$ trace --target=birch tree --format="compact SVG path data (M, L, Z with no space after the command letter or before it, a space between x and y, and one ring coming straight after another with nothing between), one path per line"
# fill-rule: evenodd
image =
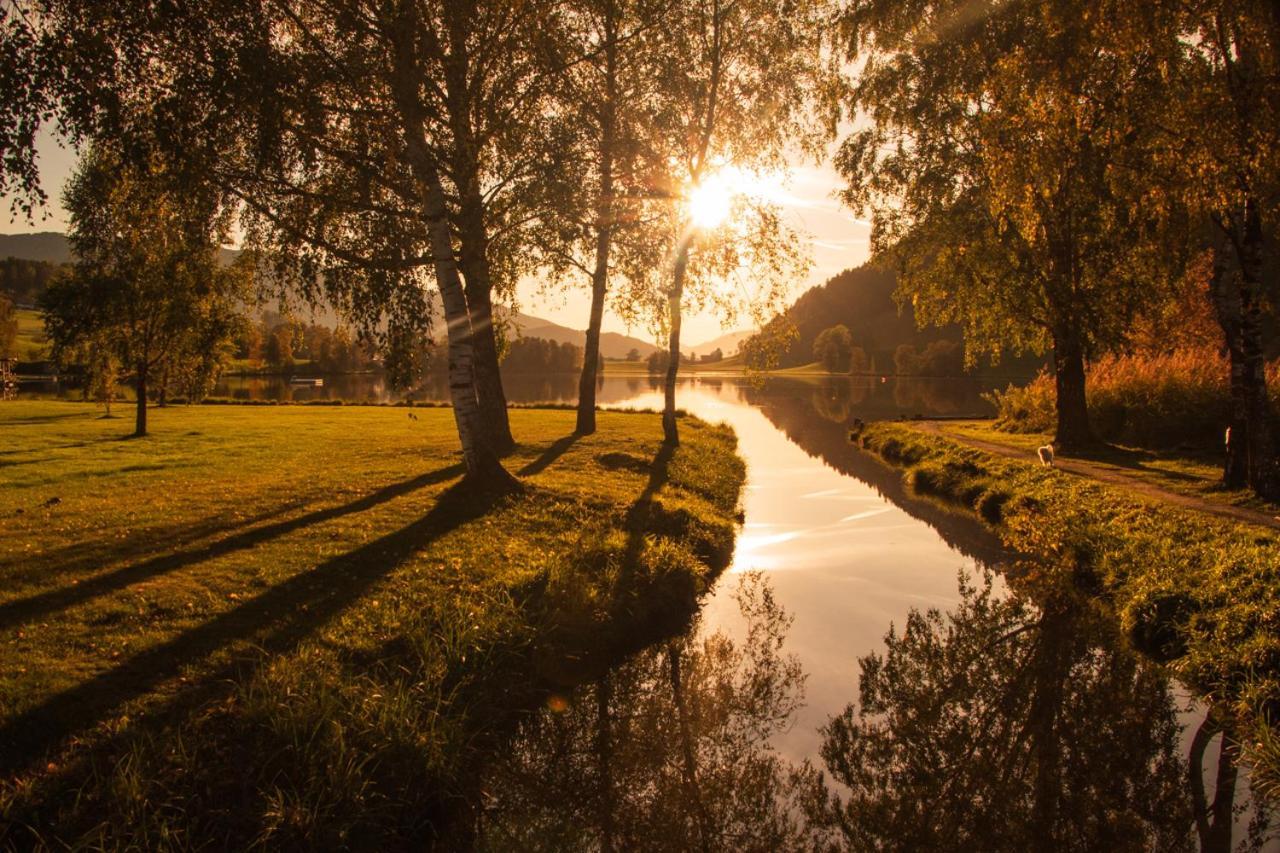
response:
M696 262L699 247L731 212L736 202L728 175L781 170L793 149L812 151L830 128L827 96L832 95L837 78L830 54L824 51L824 37L834 20L834 7L823 0L697 0L679 5L670 24L660 66L663 83L654 117L661 137L665 185L654 190L670 199L666 274L663 304L669 359L664 385L664 436L669 443L678 443L675 391L680 359L681 324L691 270L715 271L717 264ZM782 268L787 253L781 242L770 245L767 229L782 225L775 213L757 204L738 209L755 212L758 240L737 259L758 265L760 272ZM712 286L714 276L704 276L700 282ZM781 230L773 236L786 240Z

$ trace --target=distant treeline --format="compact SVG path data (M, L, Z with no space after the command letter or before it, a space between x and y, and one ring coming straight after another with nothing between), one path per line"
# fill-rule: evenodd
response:
M502 365L503 370L511 373L536 374L563 372L575 372L581 370L584 360L584 349L569 342L557 342L535 337L518 337L508 342Z
M368 349L346 326L329 327L313 323L305 324L268 310L258 322L246 322L234 339L236 359L249 369L288 373L301 369L311 373L349 373L364 370L377 365Z
M11 257L0 260L0 293L6 296L17 305L34 305L51 280L69 265Z

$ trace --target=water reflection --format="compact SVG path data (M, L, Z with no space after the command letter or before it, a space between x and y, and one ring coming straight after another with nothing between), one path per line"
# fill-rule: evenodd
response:
M869 417L854 404L832 403L833 399L853 400L842 396L847 383L805 389L785 386L742 387L744 401L762 412L771 424L807 454L834 470L869 485L883 498L934 529L951 548L968 557L990 563L1000 563L1005 553L997 537L986 528L971 519L933 501L916 497L906 487L900 472L881 463L878 459L857 449L848 439L848 427L854 417Z
M783 644L791 619L778 605L762 574L743 575L736 596L748 629L739 641L719 632L704 636L695 631L643 652L595 683L581 687L566 704L555 696L551 708L527 721L512 747L491 766L485 788L491 806L482 817L480 850L788 850L805 848L805 823L791 801L791 767L769 746L772 735L789 724L801 701L804 679L798 659L784 652Z
M784 644L793 619L777 604L766 574L743 574L735 596L747 628L738 639L695 631L648 650L526 721L512 745L489 766L484 785L487 804L477 836L486 850L789 850L1098 851L1261 850L1268 842L1262 816L1246 826L1247 792L1237 786L1235 767L1206 749L1215 732L1211 721L1198 728L1188 750L1175 697L1161 668L1130 652L1109 616L1067 590L1020 582L1008 591L984 572L976 582L960 578L958 606L911 611L901 632L889 629L884 650L861 656L858 698L824 727L820 763L792 764L770 744L800 710L805 675Z
M991 850L1194 850L1194 804L1173 695L1161 670L1127 650L1111 619L1065 591L1050 590L1034 599L1017 591L1004 598L993 593L990 576L976 585L961 581L961 603L949 612L913 610L901 632L888 633L885 651L868 654L860 660L859 700L830 722L824 733L822 762L839 787L821 786L809 803L808 817L848 849ZM1218 814L1215 828L1230 842L1232 819Z

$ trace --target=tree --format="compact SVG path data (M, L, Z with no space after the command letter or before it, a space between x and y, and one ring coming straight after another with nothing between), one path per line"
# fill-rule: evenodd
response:
M292 343L293 334L291 325L287 323L281 323L270 329L265 336L264 357L266 364L278 372L287 373L292 372L294 365L294 359Z
M1198 0L1194 2L1161 4L1173 10L1180 54L1162 98L1151 102L1147 118L1167 133L1160 173L1166 181L1151 188L1164 205L1201 227L1199 245L1213 252L1209 295L1224 336L1231 367L1231 435L1224 471L1224 482L1233 489L1248 485L1271 497L1280 493L1275 430L1266 381L1265 360L1270 344L1266 316L1280 294L1275 241L1280 225L1280 47L1280 10L1265 0Z
M1159 97L1169 44L1149 34L1167 30L1166 15L1146 4L1127 15L1112 14L1111 5L1058 1L1041 4L994 4L977 14L970 2L860 0L849 7L845 22L863 67L849 96L850 107L871 116L871 126L852 133L841 146L836 165L849 183L844 195L851 207L873 214L873 250L897 264L902 302L911 302L922 322L963 325L969 356L1052 349L1057 391L1057 441L1068 448L1093 442L1085 400L1085 363L1088 355L1121 342L1134 309L1157 292L1166 277L1162 242L1133 200L1134 152L1148 149L1155 125L1136 121L1137 105Z
M579 392L576 430L580 435L594 432L601 324L611 277L633 268L662 262L644 211L644 201L653 194L650 171L654 158L652 109L662 84L660 58L665 46L664 29L671 26L675 5L665 0L577 0L568 4L576 24L567 30L572 54L584 58L569 68L558 87L558 103L574 120L567 125L574 154L565 164L559 184L557 215L544 222L543 253L553 274L583 275L590 284L591 298Z
M0 357L6 357L15 355L15 346L18 329L17 315L12 302L5 295L0 295Z
M843 373L848 371L853 347L852 339L848 329L843 325L836 325L821 332L814 341L813 356L829 373Z
M752 301L772 308L781 289L804 263L776 212L759 196L748 205L736 194L751 171L780 167L787 146L814 147L825 125L822 96L830 91L834 71L822 49L832 7L823 0L778 3L773 0L703 0L678 5L662 56L663 96L655 117L666 165L665 188L673 203L667 209L666 238L670 269L657 307L665 321L668 340L668 362L664 388L664 439L678 445L675 402L680 350L681 321L687 295L691 304L730 304L738 276L748 268L757 291Z
M38 13L4 18L4 70L16 93L5 101L0 136L6 164L3 188L17 188L26 202L39 194L32 132L53 114L73 133L112 136L140 125L154 129L168 151L182 151L211 179L245 205L245 239L271 256L274 282L311 296L325 295L356 326L361 338L377 342L393 382L407 382L431 325L433 301L425 284L434 277L449 339L450 389L470 486L502 492L520 487L496 459L509 441L505 403L483 379L498 376L492 324L483 314L492 286L513 286L529 254L523 228L544 205L538 190L561 148L549 137L559 113L548 108L546 92L567 60L557 55L558 3L449 3L402 0L370 9L363 3L296 0L264 6L252 0L200 1L120 13L67 0L43 0Z
M640 352L637 348L633 348L628 351L625 361L630 362L637 362L641 360Z
M227 224L213 196L177 192L165 164L155 160L127 161L120 152L103 144L92 145L68 186L64 199L71 221L70 239L78 260L71 274L53 280L39 302L55 356L61 358L88 344L105 359L107 352L134 377L136 399L135 436L147 435L147 404L150 382L158 370L178 360L205 356L192 351L192 339L207 333L211 324L222 327L245 283L248 263L227 269L219 268L217 254Z
M849 373L855 375L867 373L871 371L871 365L863 348L855 345L850 351L849 364Z

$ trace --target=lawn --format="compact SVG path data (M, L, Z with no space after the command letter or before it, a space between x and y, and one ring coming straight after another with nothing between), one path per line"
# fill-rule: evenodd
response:
M652 414L600 413L598 434L574 440L572 410L517 410L511 416L520 448L506 463L530 485L525 495L483 505L452 488L461 476L451 410L380 407L173 407L152 412L152 436L128 441L129 419L103 419L93 406L57 402L0 402L0 621L0 847L69 846L387 848L440 843L465 833L479 794L471 783L519 714L619 657L682 627L712 576L730 560L744 471L731 431L686 418L677 452L661 453L659 418Z
M18 323L17 336L14 343L14 353L19 360L42 360L48 357L48 345L44 332L43 322L39 312L29 309L16 309L15 313Z

